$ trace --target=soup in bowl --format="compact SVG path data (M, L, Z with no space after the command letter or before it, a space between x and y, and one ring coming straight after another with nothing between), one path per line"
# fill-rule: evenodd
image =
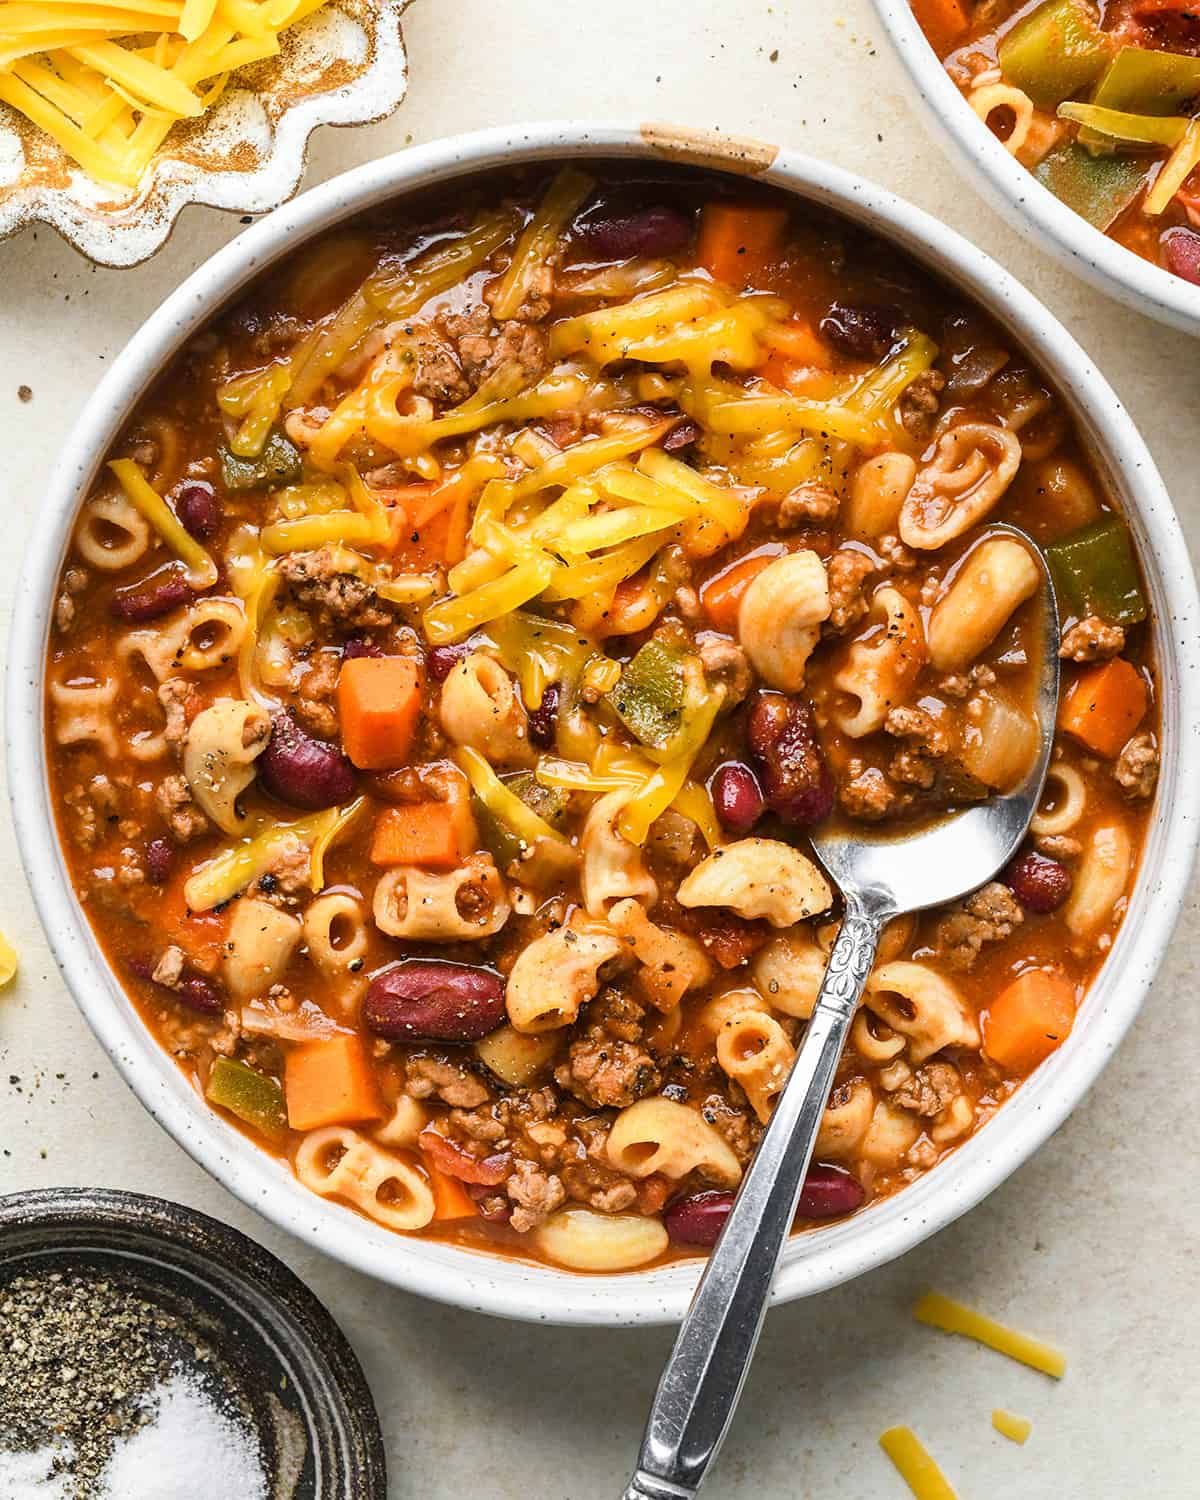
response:
M47 788L67 877L120 992L122 1020L156 1045L197 1116L277 1191L370 1250L372 1268L412 1285L406 1264L494 1266L497 1281L599 1284L623 1272L678 1288L719 1230L810 1016L840 907L805 838L829 817L870 828L936 817L1012 786L1032 756L1038 547L1059 591L1065 685L1046 799L1015 862L967 900L890 927L826 1111L793 1242L842 1239L937 1187L1077 1046L1137 888L1179 676L1164 699L1161 583L1141 571L1136 516L1058 381L994 313L821 195L664 161L597 155L434 181L398 202L376 190L213 300L120 411L64 525L43 673Z

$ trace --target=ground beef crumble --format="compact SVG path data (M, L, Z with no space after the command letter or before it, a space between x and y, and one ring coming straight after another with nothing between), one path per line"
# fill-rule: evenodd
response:
M787 494L781 502L778 511L778 525L785 530L808 526L824 527L831 524L837 519L840 509L840 497L830 485L818 480L811 480L800 484Z
M746 653L740 645L718 634L703 632L697 638L697 650L706 674L712 683L725 687L725 702L730 708L743 701L750 690L752 673Z
M369 630L383 627L391 623L391 615L381 604L374 590L367 581L339 567L334 549L326 547L316 551L287 554L278 562L278 571L288 596L296 605L310 613L319 631Z
M463 1066L434 1056L418 1054L409 1057L406 1064L406 1090L413 1097L419 1099L435 1096L450 1105L464 1109L472 1109L486 1102L490 1091L480 1078Z
M1125 643L1125 634L1122 626L1109 624L1096 616L1087 616L1070 627L1062 637L1059 654L1061 658L1081 663L1105 660L1116 656L1123 650Z
M931 434L940 409L940 398L946 382L945 376L932 368L921 373L906 387L898 403L899 419L906 432L917 441L926 441Z
M956 1068L947 1063L934 1061L921 1067L892 1094L892 1103L913 1111L924 1119L938 1114L962 1092L961 1079Z
M503 368L511 368L525 385L535 383L549 366L547 337L544 331L525 322L514 320L497 323L486 307L476 306L469 313L446 315L439 320L439 329L456 351L458 360L470 386L475 388Z
M641 1040L645 1008L616 989L608 988L590 1003L584 1016L582 1030L570 1044L568 1058L555 1069L555 1079L561 1088L589 1106L622 1108L655 1091L662 1079L656 1062Z
M1142 732L1130 739L1123 748L1113 768L1113 776L1124 792L1130 799L1143 799L1151 796L1157 783L1160 761L1160 754L1150 733Z
M175 840L184 843L203 834L208 828L208 819L194 801L186 778L178 773L164 778L155 792L155 805Z
M867 555L851 548L841 548L833 553L826 565L831 607L825 630L832 634L841 635L852 629L866 617L869 607L865 586L867 580L876 570L875 563Z
M1007 938L1024 919L1023 909L1008 886L995 881L986 885L948 913L938 924L935 937L935 949L938 957L954 969L967 970L973 966L985 944Z

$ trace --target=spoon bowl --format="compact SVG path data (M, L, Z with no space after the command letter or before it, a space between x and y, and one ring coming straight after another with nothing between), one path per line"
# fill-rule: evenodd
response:
M1013 535L1031 554L1039 570L1039 657L1034 706L1039 728L1038 750L1017 788L896 833L837 822L810 835L814 851L842 893L845 911L816 1003L790 1075L697 1288L656 1392L638 1463L624 1500L688 1500L697 1494L731 1422L760 1333L774 1274L793 1220L839 1060L874 961L883 925L893 917L954 901L986 883L1011 859L1025 835L1043 793L1057 719L1060 633L1054 585L1042 554L1027 534L1012 526L993 526L989 532Z

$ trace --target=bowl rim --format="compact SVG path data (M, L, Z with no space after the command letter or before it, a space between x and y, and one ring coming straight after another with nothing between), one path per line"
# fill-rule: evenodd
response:
M1062 203L1007 151L1003 143L982 123L948 73L919 26L907 0L871 0L901 60L925 127L950 148L949 153L967 179L984 194L993 209L1021 234L1095 288L1134 309L1193 335L1200 335L1200 288L1126 249Z
M1148 451L1118 399L1070 334L1009 274L971 243L881 187L800 154L668 128L622 123L551 122L481 131L379 159L314 188L239 236L190 276L131 338L87 403L58 459L17 584L7 687L7 754L14 818L23 864L55 958L84 1017L140 1101L186 1151L241 1200L279 1227L357 1270L404 1289L464 1308L530 1321L613 1326L675 1322L683 1316L700 1268L691 1260L622 1275L584 1275L392 1233L304 1189L285 1168L208 1109L129 1004L102 956L67 877L49 799L43 721L45 657L57 574L79 502L130 409L188 336L253 277L296 244L365 209L425 187L505 165L587 157L690 161L747 173L866 226L987 307L1053 378L1118 493L1142 554L1153 603L1161 676L1164 754L1158 802L1172 815L1153 819L1131 903L1114 946L1086 1000L1086 1021L991 1120L933 1172L857 1216L790 1239L772 1292L775 1303L824 1290L900 1255L977 1203L1043 1143L1083 1097L1134 1018L1162 956L1184 896L1200 827L1200 786L1194 725L1200 721L1200 603L1182 532Z

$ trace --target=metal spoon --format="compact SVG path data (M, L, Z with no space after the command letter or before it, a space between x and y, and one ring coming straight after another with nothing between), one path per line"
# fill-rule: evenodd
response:
M1041 553L1025 533L1008 526L992 529L1012 533L1026 545L1041 569L1041 656L1036 705L1041 734L1038 758L1019 787L912 832L884 833L838 827L812 834L813 849L843 893L845 913L813 1011L791 1073L704 1272L658 1386L634 1474L623 1500L691 1500L698 1492L728 1430L761 1330L773 1277L792 1223L837 1065L873 962L883 926L896 916L937 906L966 895L990 879L1017 851L1040 800L1051 753L1059 689L1059 628L1054 588Z

